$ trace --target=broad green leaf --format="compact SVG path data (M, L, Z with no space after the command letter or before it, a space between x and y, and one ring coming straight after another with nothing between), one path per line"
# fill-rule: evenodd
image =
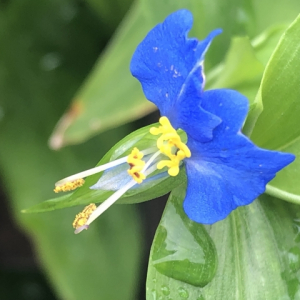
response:
M152 255L149 265L147 284L147 300L168 299L222 300L227 299L252 300L300 299L300 283L299 279L300 263L300 237L299 233L300 223L300 214L296 206L265 195L264 195L250 205L239 208L230 214L226 219L206 228L216 247L218 258L217 272L207 285L201 288L170 277L163 274L154 267ZM169 231L175 230L172 220L165 220L164 226L168 226ZM190 269L185 269L186 274L190 273ZM210 243L206 241L207 246Z
M287 25L275 25L277 26L272 26L263 32L258 36L251 41L251 44L255 52L255 56L265 67L273 51L285 29L287 28ZM256 122L259 116L263 109L261 91L256 82L254 84L246 86L246 90L243 90L243 86L238 88L238 90L245 95L249 95L251 93L256 93L255 97L249 98L250 102L250 107L246 121L243 128L243 133L248 136L250 136L252 132Z
M91 73L75 96L70 108L62 117L57 126L50 139L50 147L57 149L68 144L78 143L89 138L97 133L138 118L154 110L154 105L150 102L145 100L142 90L139 83L131 74L129 70L130 60L135 48L145 35L149 28L146 21L140 6L137 2L132 7L106 50L100 57Z
M68 207L79 205L86 205L90 203L97 203L105 201L115 191L89 189L93 185L99 180L103 173L104 172L87 177L84 185L71 194L48 200L22 211L28 213L43 212ZM175 187L185 181L184 172L182 169L176 177L168 177L166 170L164 169L154 173L155 175L159 174L163 175L155 179L149 179L129 190L119 199L117 203L122 204L138 203L154 199L168 193ZM157 136L154 136L149 133L149 129L153 126L158 126L158 124L153 124L148 126L141 128L130 134L116 144L100 161L97 166L107 163L116 159L124 157L129 154L134 147L136 147L140 150L156 147ZM181 131L179 133L183 141L186 140L185 132ZM123 163L126 167L127 163Z
M299 118L300 112L300 79L298 70L300 69L300 17L298 17L284 33L267 66L261 84L260 91L264 109L256 123L251 138L255 143L264 148L298 154L299 150L300 124ZM281 171L269 185L273 195L293 202L300 203L299 197L300 193L299 178L300 180L300 165L298 159L292 164ZM278 195L275 190L283 192Z
M128 130L124 128L110 132L83 146L56 152L49 150L46 140L56 121L64 110L69 98L81 83L97 56L102 35L97 25L98 21L85 5L76 1L62 0L47 1L43 0L8 1L5 6L0 5L0 81L1 103L0 134L1 138L0 157L1 179L10 201L9 205L19 228L27 234L36 253L37 260L57 294L57 298L72 300L123 299L132 300L135 293L143 242L139 218L134 207L114 207L85 234L78 236L73 235L72 221L78 210L73 209L45 214L26 215L21 213L21 209L31 206L52 194L52 182L69 172L74 172L94 163L99 156L109 149L109 145L124 136ZM11 284L10 289L16 288Z
M170 295L170 299L176 299L180 297L174 297L174 291L178 296L178 291L181 287L183 295L185 287L190 285L202 287L211 281L215 274L217 265L216 253L214 245L204 226L190 220L185 214L182 207L182 202L185 195L185 183L172 191L160 223L157 229L155 237L152 246L148 270L147 287L147 299L159 299L161 297ZM191 295L191 299L196 299ZM194 287L193 289L198 290Z
M290 24L291 23L286 23L277 25L279 24L272 25L252 39L251 40L251 44L253 48L255 53L255 57L265 66L266 66L272 54L280 39L282 35Z
M295 206L265 195L263 195L249 206L240 207L224 220L213 225L208 230L216 246L219 260L219 267L216 275L211 284L205 287L202 292L204 299L251 299L255 300L282 299L296 299L300 296L299 271L300 267L299 234L298 229L300 215Z

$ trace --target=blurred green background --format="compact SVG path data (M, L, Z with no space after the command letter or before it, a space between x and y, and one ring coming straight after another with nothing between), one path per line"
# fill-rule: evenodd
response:
M0 299L8 300L13 299L64 299L69 300L86 299L125 300L144 299L147 258L151 242L164 204L162 199L134 206L115 206L105 213L86 234L75 236L71 224L76 213L80 211L79 207L41 214L20 214L21 210L55 196L52 191L54 182L63 177L94 166L105 152L120 139L136 128L157 120L157 115L150 115L147 119L136 120L154 111L153 105L145 100L138 82L130 76L129 61L136 46L151 27L162 20L171 12L180 8L189 8L193 13L196 21L191 34L201 39L212 29L219 27L224 28L224 34L213 44L206 61L208 73L208 87L234 87L245 93L252 102L258 89L264 67L277 42L282 31L269 29L292 21L300 10L298 0L291 0L284 4L278 0L180 0L143 0L132 3L128 0L0 0L0 162L1 178L0 277ZM233 35L247 35L252 39L262 33L266 33L252 50L248 39L237 41L234 49L248 49L250 53L246 60L253 68L243 78L242 82L233 80L235 72L241 74L238 67L229 69L233 75L221 80L220 74L229 74L227 62L232 66L229 56L220 69L212 69L223 60ZM260 61L253 65L253 50Z
M74 235L71 225L73 217L81 208L38 215L21 215L20 210L53 196L53 183L60 178L77 171L94 166L102 155L117 141L130 130L130 126L111 131L83 145L66 148L60 151L50 150L47 141L56 123L68 106L70 100L89 73L96 60L129 7L130 1L55 1L0 1L0 88L1 92L0 109L0 132L1 148L0 153L2 193L1 192L2 219L1 232L0 299L99 299L100 295L104 299L133 299L138 296L141 283L140 277L145 277L140 267L144 242L138 214L135 207L114 207L89 235L79 237ZM114 288L118 281L118 289Z

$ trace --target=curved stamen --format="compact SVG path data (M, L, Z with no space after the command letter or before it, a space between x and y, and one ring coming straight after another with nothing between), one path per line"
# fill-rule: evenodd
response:
M88 228L88 224L89 225L105 211L112 205L128 190L136 184L137 184L137 182L133 180L132 180L122 188L117 191L106 200L97 207L90 215L86 223L79 227L75 230L75 235L83 230Z

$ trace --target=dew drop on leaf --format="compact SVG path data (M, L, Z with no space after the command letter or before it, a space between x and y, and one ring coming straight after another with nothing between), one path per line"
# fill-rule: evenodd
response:
M189 295L189 294L187 290L181 287L178 289L178 290L180 297L184 299L188 299Z
M164 295L167 296L170 294L170 289L166 286L162 286L161 290Z

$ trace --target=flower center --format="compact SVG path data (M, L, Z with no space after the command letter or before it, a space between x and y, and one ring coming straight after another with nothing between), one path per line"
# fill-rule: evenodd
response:
M168 168L168 174L171 176L177 176L179 172L182 160L191 156L189 148L182 141L180 136L172 126L168 118L163 116L159 120L160 125L157 127L152 127L149 132L153 135L160 135L156 141L157 148L151 148L141 151L136 147L132 149L131 153L127 156L97 167L79 173L68 177L61 180L56 183L55 192L66 191L71 191L84 184L83 178L103 171L111 168L115 168L127 162L130 168L123 174L126 182L126 176L130 175L133 179L121 186L109 198L97 207L93 204L86 206L83 211L76 215L73 225L76 234L88 228L90 223L94 221L99 216L131 188L137 184L141 184L146 177L158 169ZM103 178L101 177L99 181Z
M180 137L177 132L172 126L169 121L168 118L164 116L160 118L159 123L162 125L157 128L153 126L150 130L150 133L154 135L162 134L157 140L157 146L161 153L167 156L170 160L162 160L157 164L157 168L161 169L168 166L168 174L171 176L178 176L179 170L180 162L187 157L191 157L191 153L188 147L182 142Z

